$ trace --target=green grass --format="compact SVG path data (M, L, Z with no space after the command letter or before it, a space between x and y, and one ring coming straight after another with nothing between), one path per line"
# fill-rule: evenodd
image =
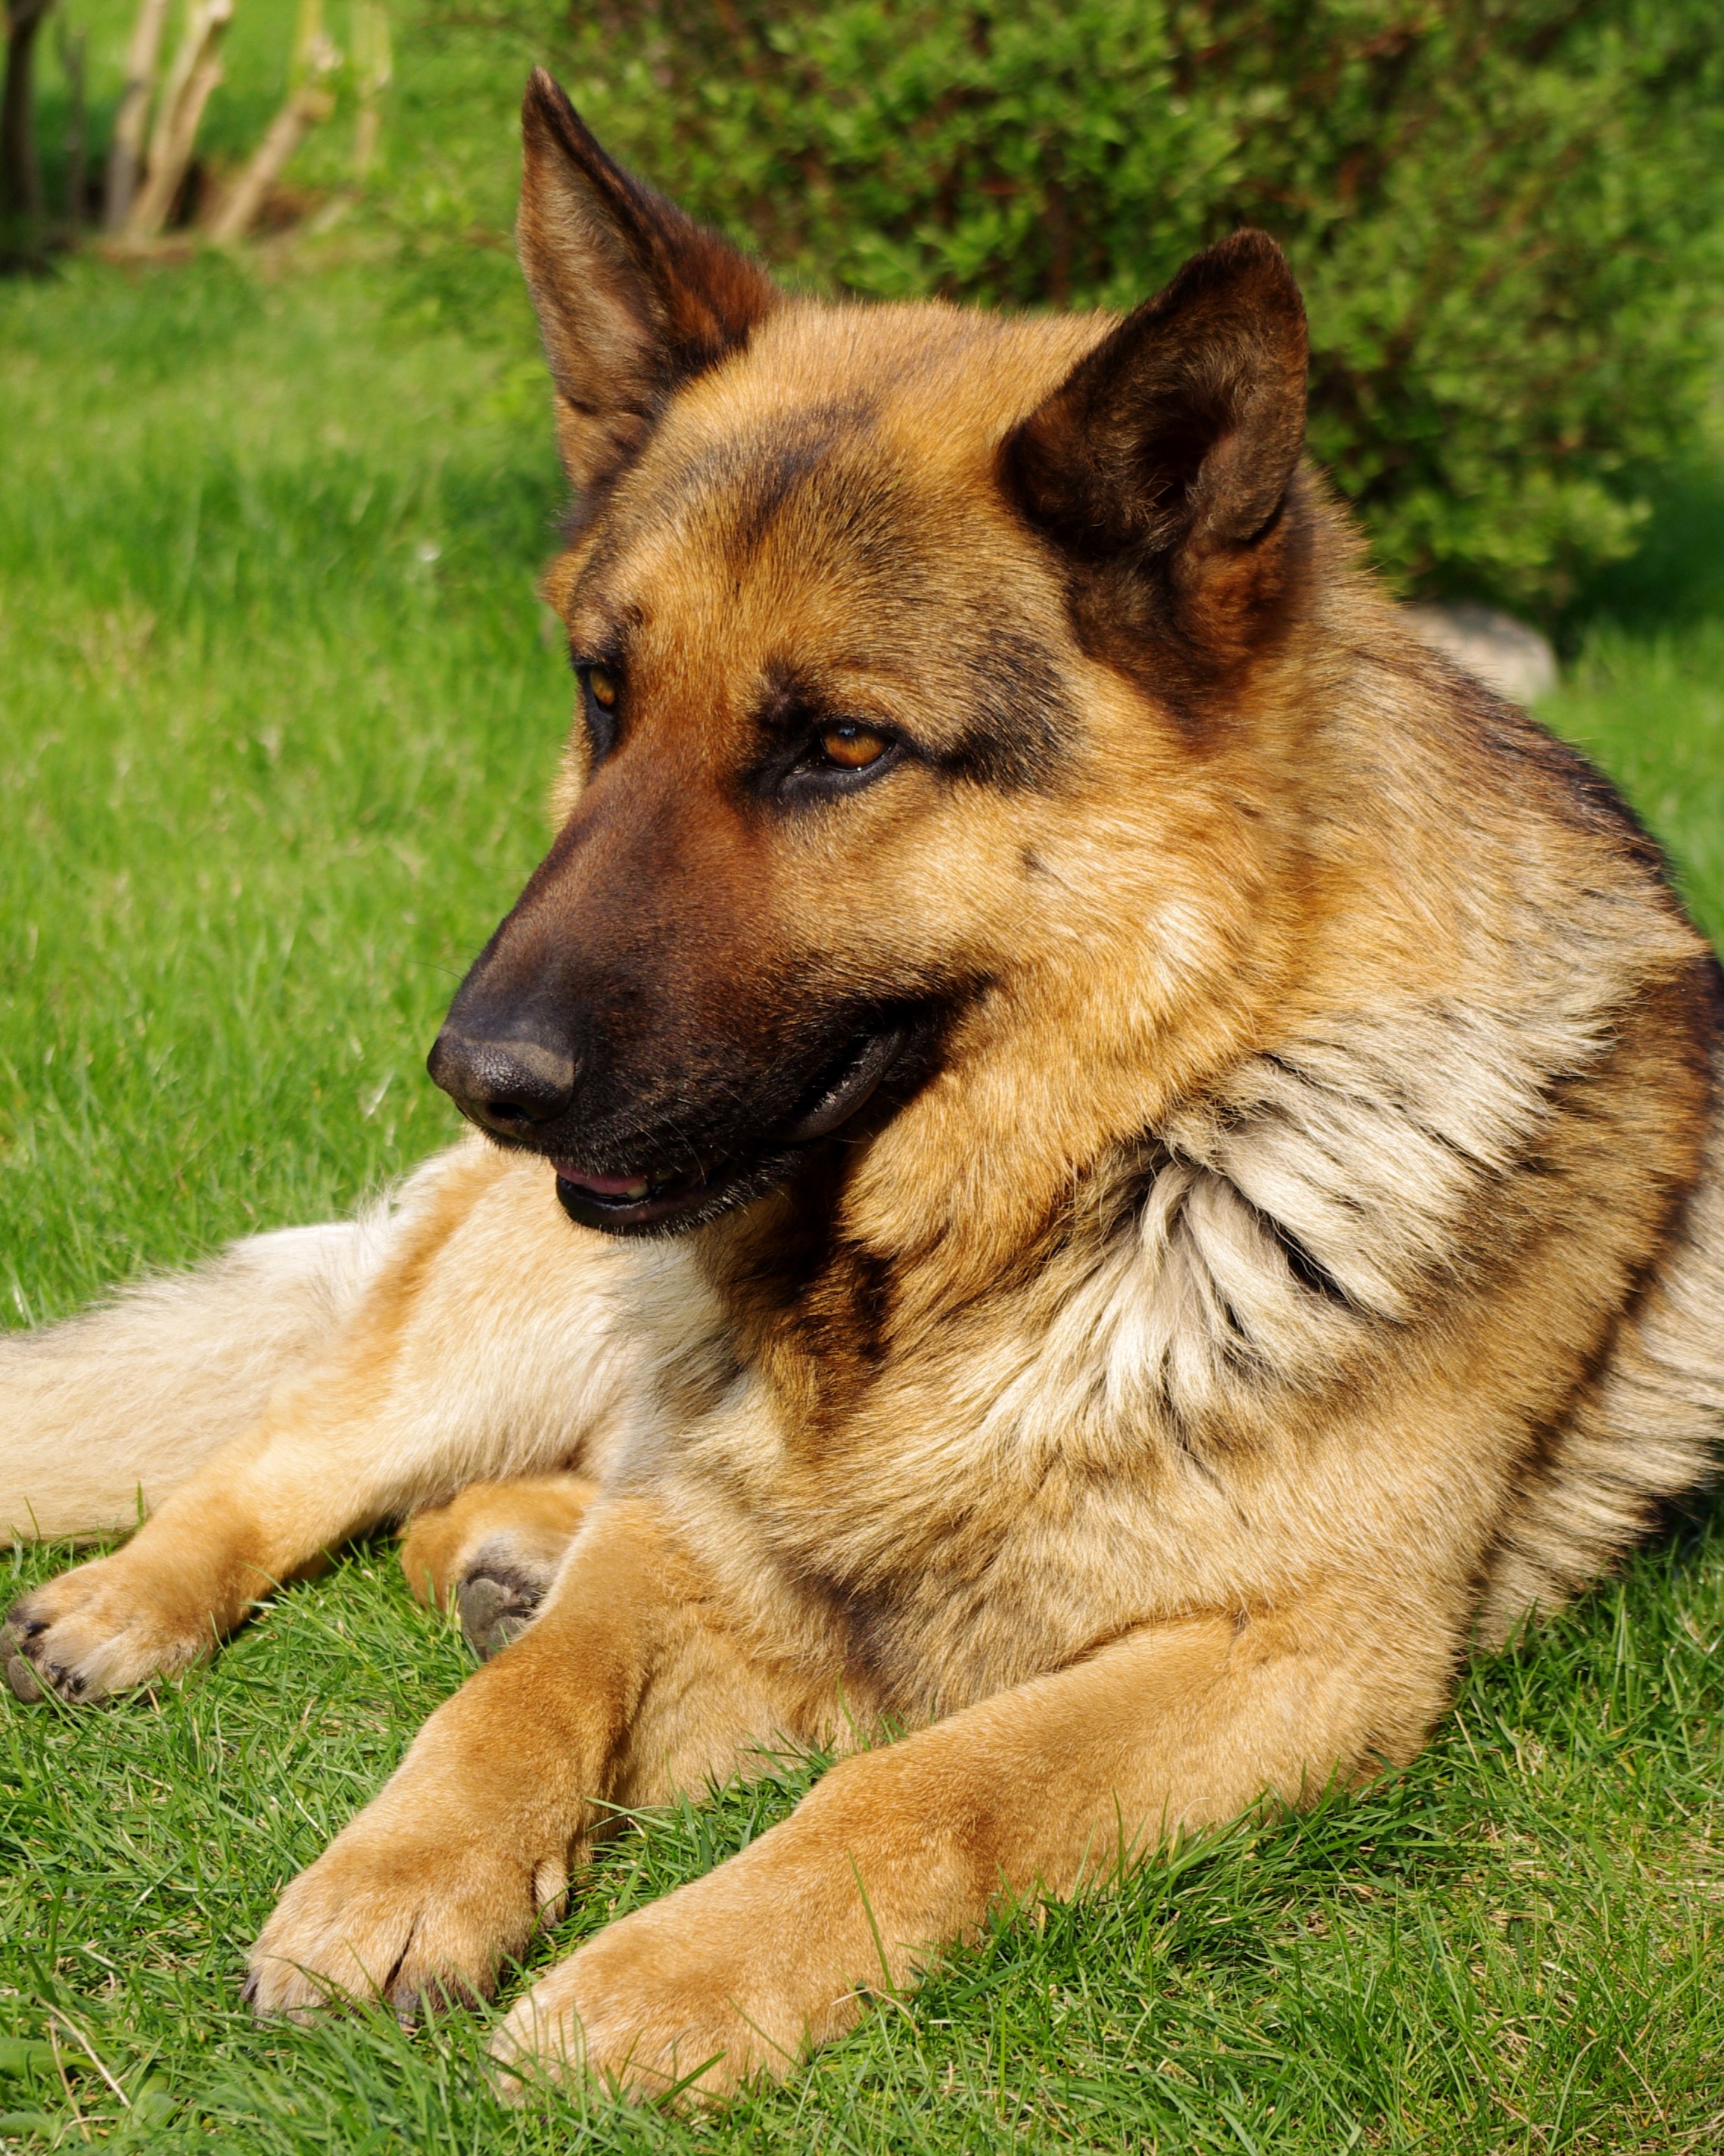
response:
M745 2097L721 2119L688 2123L578 2099L545 2116L503 2111L485 2089L480 2022L463 2014L409 2037L381 2015L305 2030L254 2026L237 2002L244 1953L278 1888L381 1780L413 1725L464 1673L459 1638L409 1602L387 1552L362 1552L330 1581L291 1590L211 1669L145 1701L98 1714L8 1709L0 1724L0 1933L7 1939L0 2026L57 2040L66 2087L49 2060L9 2094L75 2145L73 2104L94 2133L128 2138L122 2107L80 2046L85 2042L147 2120L128 2132L149 2148L275 2152L692 2148L727 2151L1264 2150L1710 2150L1724 2133L1718 1974L1724 1931L1719 1724L1724 1717L1724 1566L1703 1543L1645 1559L1626 1583L1473 1678L1438 1741L1407 1775L1296 1825L1236 1835L1084 1904L1008 1923L941 1971L908 2006L883 2006L784 2091ZM583 1907L536 1958L565 1951L608 1917L705 1869L784 1812L808 1777L794 1768L711 1806L667 1813L606 1856Z
M236 1233L340 1209L444 1140L452 1125L420 1062L450 988L532 860L569 688L532 592L558 496L530 328L495 239L510 168L503 54L466 125L435 141L440 91L465 64L449 44L403 52L400 167L382 202L325 241L254 262L123 270L83 261L0 297L0 1304L13 1323L64 1312L113 1277L194 1256ZM706 2121L573 2102L546 2116L500 2109L479 2071L484 2020L459 2015L413 2036L378 2019L259 2029L238 2006L243 1953L281 1883L382 1779L418 1721L464 1672L459 1638L408 1603L386 1548L287 1594L206 1673L101 1714L0 1707L0 2143L271 2152L552 2149L1344 2151L1704 2151L1724 2139L1724 1537L1716 1527L1679 1537L1515 1655L1479 1667L1434 1746L1407 1775L1296 1825L1234 1835L1080 1907L1010 1921L778 2091ZM1553 716L1614 769L1671 849L1701 918L1724 935L1724 599L1714 564L1724 481L1701 473L1670 489L1646 562L1597 589ZM813 1767L792 1763L757 1788L658 1818L613 1848L548 1958L629 1903L701 1871L790 1804ZM12 1559L8 1589L64 1561L38 1551ZM479 244L452 243L484 170Z
M7 1016L0 1042L0 1293L30 1317L64 1309L114 1275L187 1255L264 1221L326 1214L446 1137L453 1120L419 1069L441 1006L532 858L568 695L567 666L541 636L533 579L558 496L536 360L401 326L352 269L277 290L214 262L136 278L83 266L60 284L0 290L13 434L0 470L1 947Z

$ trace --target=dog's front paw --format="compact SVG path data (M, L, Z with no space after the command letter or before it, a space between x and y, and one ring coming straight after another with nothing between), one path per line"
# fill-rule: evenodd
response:
M567 1860L520 1852L461 1813L402 1819L400 1807L385 1801L351 1824L321 1858L289 1886L253 1949L244 1995L259 2013L303 2016L319 2006L357 1998L382 1997L405 2020L421 2010L490 1995L504 1959L521 1953L541 1921L554 1920L567 1888Z
M167 1580L124 1552L74 1568L14 1603L0 1628L0 1664L11 1690L22 1700L33 1702L50 1691L68 1701L95 1702L192 1666L208 1656L217 1644L217 1628L209 1604L192 1579Z
M808 1995L797 1941L772 1930L741 1938L726 1924L705 1922L698 1882L616 1922L543 1978L511 2009L491 2044L508 2093L526 2096L536 2082L590 2078L632 2097L715 2102L751 2080L784 2077L813 2046L851 2025L860 2007L854 1991L832 1999Z

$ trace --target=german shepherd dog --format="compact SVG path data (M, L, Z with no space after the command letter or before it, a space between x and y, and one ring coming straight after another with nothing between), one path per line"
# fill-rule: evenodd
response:
M1250 231L1211 248L1127 318L1019 316L798 298L611 162L546 75L527 90L521 238L577 506L549 582L580 687L550 851L459 990L430 1067L478 1131L359 1223L273 1235L4 1352L8 1517L22 1532L90 1534L155 1508L131 1541L20 1601L4 1649L13 1689L90 1701L181 1670L346 1537L402 1518L415 1590L458 1604L486 1661L422 1729L387 1786L285 1892L252 1954L249 1996L271 2014L370 1991L400 2006L490 1993L616 1813L726 1777L784 1739L846 1753L788 1820L707 1876L615 1922L533 1985L500 2025L498 2056L521 2075L592 2073L640 2093L782 2073L1008 1898L1062 1896L1262 1803L1296 1805L1412 1758L1447 1703L1462 1659L1593 1580L1714 1461L1724 1401L1718 971L1628 810L1583 760L1409 636L1302 450L1306 329L1280 252Z

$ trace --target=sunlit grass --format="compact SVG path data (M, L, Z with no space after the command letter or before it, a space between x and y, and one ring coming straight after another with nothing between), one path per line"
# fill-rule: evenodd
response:
M64 2132L74 2107L95 2133L126 2132L123 2102L147 2090L148 2146L243 2151L539 2149L568 2145L583 2120L599 2148L736 2150L1253 2149L1707 2149L1724 2129L1724 2012L1716 1975L1723 1940L1724 1554L1716 1537L1644 1559L1628 1582L1473 1677L1439 1740L1408 1774L1301 1822L1237 1834L1078 1906L1006 1922L942 1968L909 2005L886 2004L785 2091L746 2097L722 2119L680 2123L590 2098L524 2115L497 2105L481 2072L485 2019L460 2015L410 2035L381 2015L305 2030L254 2025L237 1998L244 1952L277 1890L379 1783L418 1721L464 1673L459 1638L409 1602L387 1551L362 1551L326 1582L293 1589L208 1672L102 1714L6 1709L0 1722L0 1932L7 1941L0 2028L59 2041L64 2082L48 2061L12 2078L11 2102ZM756 1787L667 1812L608 1851L576 1916L535 1956L535 1967L624 1909L703 1871L786 1811L809 1772L791 1761Z
M442 1005L542 838L543 797L569 701L566 665L541 635L534 583L558 495L537 377L506 352L402 331L352 272L275 292L218 264L131 280L85 269L59 287L0 289L10 429L0 463L0 1290L19 1314L47 1315L146 1261L175 1260L262 1222L327 1213L438 1144L451 1119L420 1067Z

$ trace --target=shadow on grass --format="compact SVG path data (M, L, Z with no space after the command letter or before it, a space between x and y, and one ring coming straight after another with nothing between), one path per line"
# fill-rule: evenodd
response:
M1679 629L1724 619L1724 448L1711 448L1685 469L1653 475L1644 490L1652 511L1641 545L1634 555L1585 579L1562 624L1562 643L1571 653L1580 649L1588 629L1603 622L1641 635Z

